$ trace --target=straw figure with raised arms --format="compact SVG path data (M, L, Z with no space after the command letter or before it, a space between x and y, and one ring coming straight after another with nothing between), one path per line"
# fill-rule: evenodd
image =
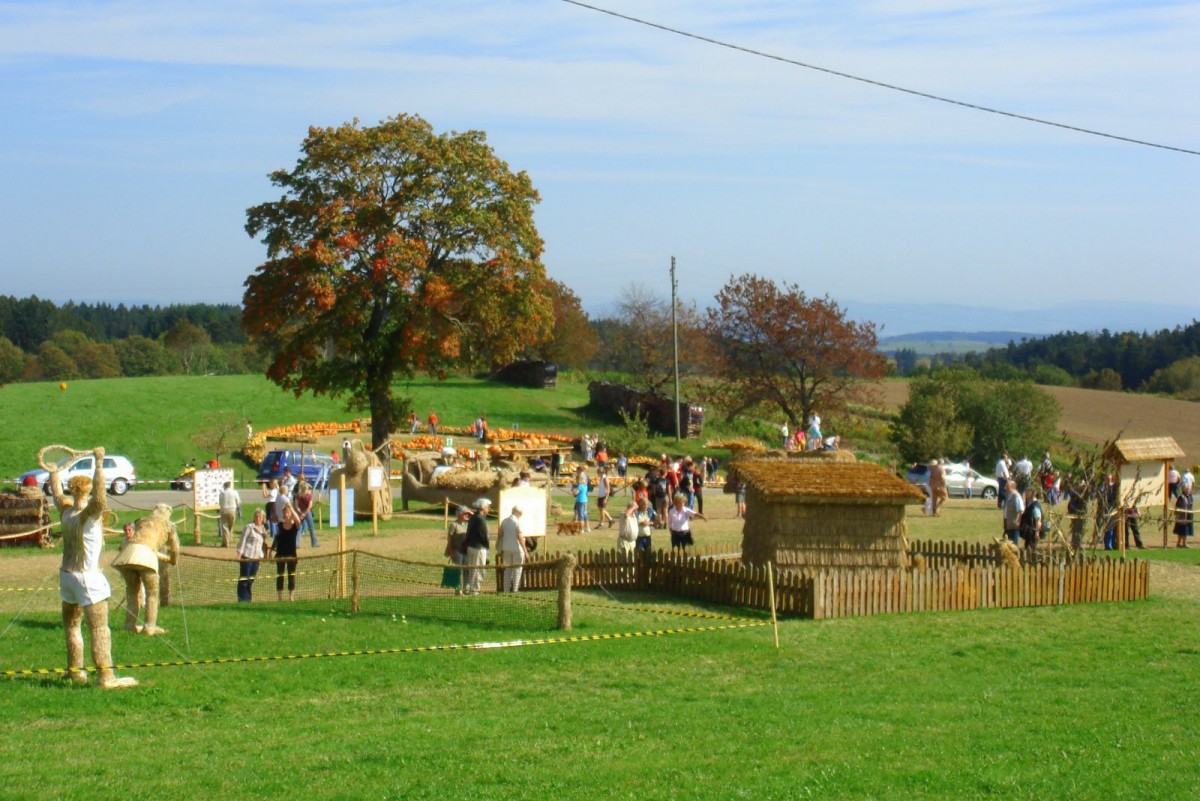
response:
M42 463L47 470L54 502L60 514L63 539L63 555L60 573L60 590L67 649L67 678L79 684L87 684L88 676L84 669L83 642L81 622L85 617L90 632L92 657L98 676L97 685L104 689L118 689L137 685L136 678L118 677L113 674L107 600L112 593L109 584L100 568L100 558L103 547L103 520L107 507L103 464L104 448L93 449L95 468L94 477L76 476L69 481L70 499L63 494L57 465Z
M366 450L361 440L347 440L342 443L342 466L330 473L330 488L337 488L339 477L345 475L346 490L354 489L355 501L355 512L369 515L372 510L368 468L383 466L381 460L375 453ZM383 478L383 489L374 491L378 514L384 520L390 519L393 511L393 502L389 477L385 468Z
M125 630L153 636L166 632L156 624L159 606L159 569L163 563L173 565L177 563L180 546L175 526L170 519L172 507L161 503L156 505L151 515L137 520L132 534L111 564L120 571L125 581L126 593ZM137 625L143 589L145 600L145 620L142 626Z

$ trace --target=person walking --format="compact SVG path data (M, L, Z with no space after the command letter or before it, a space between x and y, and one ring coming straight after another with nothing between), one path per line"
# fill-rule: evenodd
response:
M487 521L487 515L491 506L490 498L482 497L475 501L474 506L475 511L468 522L466 538L466 564L472 568L468 571L467 582L464 592L473 595L478 595L482 589L484 572L481 567L487 564L490 545L490 534Z
M267 534L265 513L259 509L254 512L252 521L246 526L237 544L236 550L239 560L239 577L237 587L237 600L241 603L250 603L252 599L252 588L259 570L260 562L266 555L265 547Z
M241 515L241 507L240 496L232 487L232 482L226 481L218 497L219 517L218 524L221 547L229 547L235 522Z
M596 499L597 505L600 515L599 526L603 526L607 522L609 529L613 525L614 519L606 509L611 491L611 485L606 467L599 467L598 474L596 492Z
M523 510L514 504L510 511L510 515L500 523L498 538L498 546L504 566L502 592L511 593L519 592L524 563L528 560L528 551L524 535L520 525Z

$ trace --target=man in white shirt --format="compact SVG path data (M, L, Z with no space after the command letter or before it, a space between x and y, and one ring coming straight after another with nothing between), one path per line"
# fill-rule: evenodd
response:
M219 515L218 525L221 547L228 547L230 543L230 536L234 529L236 518L241 516L241 506L239 493L232 489L232 482L225 482L223 488L218 497Z
M520 523L522 512L519 506L514 505L510 511L510 515L501 522L499 527L498 546L503 558L504 569L503 580L503 592L518 593L523 570L523 565L527 559L527 549Z
M1006 499L1007 491L1007 484L1011 477L1009 466L1009 457L1007 453L1003 453L996 463L995 470L995 477L998 486L997 501L998 508L1003 508Z

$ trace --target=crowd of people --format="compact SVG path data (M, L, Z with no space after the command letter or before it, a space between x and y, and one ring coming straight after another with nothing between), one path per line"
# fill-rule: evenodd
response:
M1048 451L1036 466L1026 456L1014 462L1005 452L996 463L995 473L999 489L997 503L1002 512L1004 533L1010 542L1032 548L1045 537L1049 528L1042 505L1056 506L1065 499L1072 548L1081 549L1090 519L1101 534L1104 550L1116 550L1119 546L1119 529L1124 528L1124 547L1146 548L1140 530L1141 511L1138 506L1138 498L1122 497L1120 476L1114 473L1105 474L1098 481L1057 471ZM1193 513L1194 469L1181 473L1171 466L1167 480L1167 502L1174 510L1173 531L1176 537L1176 547L1187 548L1194 531ZM1088 507L1094 501L1094 515L1089 518Z

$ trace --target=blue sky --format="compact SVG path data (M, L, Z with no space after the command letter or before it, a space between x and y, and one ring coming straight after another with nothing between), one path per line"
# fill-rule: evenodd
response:
M603 309L635 281L668 293L667 268L677 257L683 297L705 304L732 273L757 272L848 303L936 303L1008 309L1042 308L1079 300L1196 306L1200 233L1200 157L1107 140L941 104L695 41L553 0L494 2L51 2L0 2L0 164L5 294L77 301L240 302L243 280L266 255L243 231L245 208L276 196L265 175L293 165L307 128L416 112L441 130L481 129L511 167L529 172L543 199L536 212L549 273L574 288L590 309ZM607 0L596 5L776 55L980 105L1200 151L1200 4L1193 2L1080 2L908 0L858 2Z

